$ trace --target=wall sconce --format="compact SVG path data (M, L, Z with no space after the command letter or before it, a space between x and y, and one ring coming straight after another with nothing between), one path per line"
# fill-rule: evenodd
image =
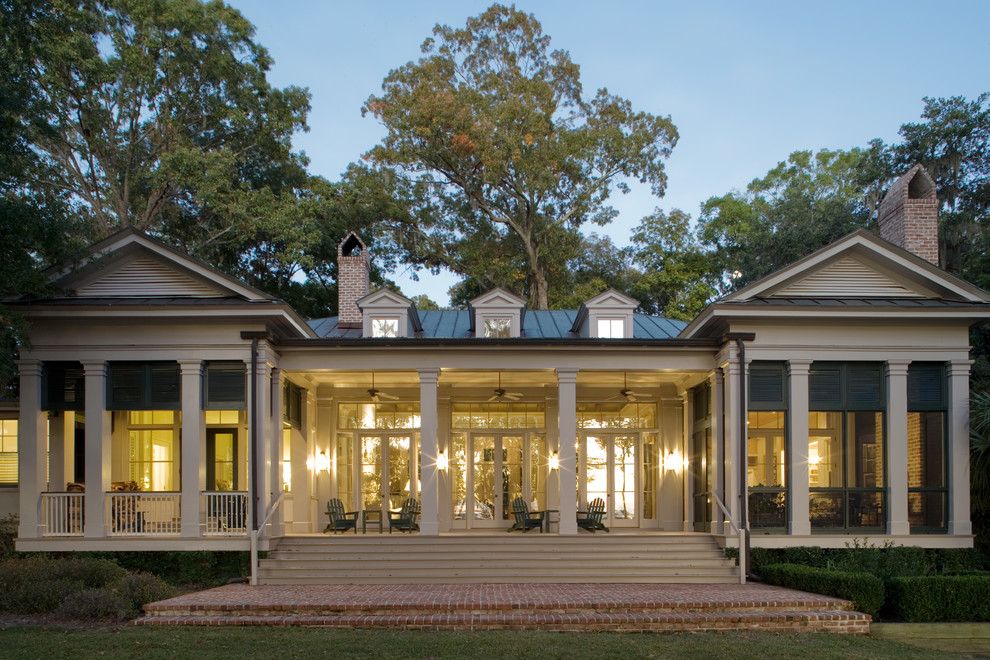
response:
M557 452L553 452L549 457L549 467L551 471L559 470L559 456Z
M321 451L316 458L315 467L317 472L329 472L330 468L330 461L325 451Z
M687 462L686 458L683 458L678 450L672 449L665 454L663 458L663 463L664 471L678 471L687 467Z
M448 460L445 452L441 451L437 456L436 464L438 469L445 472L448 468Z

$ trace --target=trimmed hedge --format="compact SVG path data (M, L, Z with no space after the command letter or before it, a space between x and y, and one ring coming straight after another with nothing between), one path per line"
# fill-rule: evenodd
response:
M981 571L990 568L987 564L987 557L975 549L937 549L895 545L872 546L855 538L849 548L824 548L813 546L786 548L752 548L750 556L751 570L760 576L764 565L785 563L804 565L850 572L867 572L886 580L895 577L935 575Z
M869 573L840 571L795 564L772 564L761 567L761 575L766 583L789 588L851 600L857 609L876 618L884 601L884 582L878 577Z
M250 553L239 551L135 551L131 552L97 552L75 553L101 559L109 559L129 571L150 573L158 576L168 583L175 585L188 585L215 586L225 584L232 578L240 578L250 574Z
M957 576L892 577L887 584L889 597L887 606L895 616L909 622L974 621L990 621L990 575L963 575Z

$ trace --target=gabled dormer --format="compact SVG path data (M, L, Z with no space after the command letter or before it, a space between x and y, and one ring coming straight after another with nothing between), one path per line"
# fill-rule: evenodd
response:
M614 289L611 288L581 303L572 328L573 333L584 338L633 338L633 312L639 305L638 301Z
M471 329L475 336L481 338L513 338L521 336L525 311L525 301L503 289L497 288L477 297L469 302L469 307L471 322Z
M412 337L422 330L419 317L414 302L393 291L386 289L379 289L357 300L356 304L362 315L362 336L368 338L393 338Z

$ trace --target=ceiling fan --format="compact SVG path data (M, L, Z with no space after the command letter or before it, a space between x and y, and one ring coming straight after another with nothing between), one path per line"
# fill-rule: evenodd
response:
M633 402L637 401L637 397L649 396L648 395L630 390L627 384L627 376L624 371L623 378L623 386L618 395L612 397L606 400L610 401L623 398L628 402Z
M499 400L506 400L515 401L522 397L523 393L513 392L507 392L501 385L501 372L498 372L498 387L494 389L494 395L488 399L489 402Z
M399 397L385 393L375 388L375 375L372 371L372 387L366 391L374 402L379 403L382 399L391 400L398 400Z

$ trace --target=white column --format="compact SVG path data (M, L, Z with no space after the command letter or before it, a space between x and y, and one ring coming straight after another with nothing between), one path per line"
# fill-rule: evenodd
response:
M85 385L85 460L84 537L101 538L106 536L106 514L105 493L111 489L111 413L106 410L106 363L102 361L85 361L81 362L84 369Z
M322 521L326 502L332 497L336 495L336 481L340 475L335 471L336 461L336 446L333 440L333 418L332 414L333 400L332 395L333 385L323 385L318 388L317 395L317 404L315 450L318 457L321 452L325 452L327 461L327 471L315 474L315 489L317 500L317 522ZM314 531L322 530L322 525L318 525ZM350 510L349 502L344 505Z
M441 396L438 392L438 451L447 456L448 466L452 457L451 442L451 411L449 386L444 388ZM438 519L441 531L449 531L452 527L452 483L450 477L451 472L449 468L445 471L438 471L438 480L439 510Z
M681 530L684 507L683 502L684 480L683 457L686 451L683 432L684 424L683 416L684 406L683 397L675 398L661 398L661 409L660 436L658 440L659 461L656 469L660 470L655 508L657 515L659 528L670 531ZM673 457L680 457L676 464L670 462Z
M421 473L421 511L420 534L424 536L439 536L439 484L437 464L438 446L438 417L437 406L438 402L437 383L440 369L418 369L420 384L420 405L421 427L420 439Z
M48 423L49 435L49 490L58 492L64 490L68 482L73 481L75 413L74 411L62 411L55 413L56 417L49 417Z
M201 493L206 487L206 449L203 441L204 425L204 414L202 408L202 362L198 360L179 360L181 379L181 489L180 501L181 521L181 533L182 537L195 538L201 536L204 517Z
M969 372L972 361L966 360L952 361L948 367L949 423L949 454L948 458L949 510L948 533L952 535L972 535L972 526L970 518L969 463Z
M311 526L311 499L313 492L313 479L314 471L309 466L315 466L316 453L312 452L311 448L315 447L315 437L313 432L316 415L316 401L312 389L305 389L303 393L302 428L297 432L292 432L290 451L291 462L292 502L292 516L291 531L298 533L306 533L314 531Z
M46 454L47 432L45 414L41 409L42 362L36 360L18 360L20 390L18 432L19 525L18 538L37 538L42 537L41 492L47 489L46 478Z
M886 366L887 416L887 476L888 480L887 499L887 533L894 535L906 535L910 533L908 514L908 445L907 441L908 423L907 380L909 361L887 361Z
M576 384L578 369L556 369L558 383L559 429L559 447L558 451L559 465L559 535L577 535L576 510L577 460L575 448L577 435L576 414Z
M809 422L809 373L811 360L790 360L788 364L789 409L786 417L787 430L786 469L788 493L788 529L790 535L810 535L809 500L809 468L808 464Z
M726 464L726 445L728 441L726 430L727 422L725 382L726 371L725 367L718 367L714 372L712 424L712 433L713 445L708 470L713 472L712 486L714 493L724 500L726 496L725 482ZM710 532L717 534L725 534L724 514L715 501L714 496L710 496L710 517L711 521Z
M693 497L690 473L691 468L687 459L691 454L693 439L694 409L693 397L689 391L685 391L680 394L684 411L683 418L683 455L685 467L682 476L682 509L683 523L682 530L686 532L693 531Z
M283 386L280 368L269 366L270 379L269 381L271 405L267 412L266 421L266 435L269 452L268 462L270 466L269 477L269 489L270 495L269 504L274 502L283 491L283 436L284 424L283 420L284 408L287 404L283 399ZM284 498L282 502L270 519L270 532L272 537L284 535L284 515L287 505Z
M271 368L265 360L265 346L259 346L259 357L253 387L249 376L248 403L249 428L248 426L250 460L248 477L249 489L252 482L252 474L256 475L255 487L257 491L251 494L251 507L258 524L262 524L270 501L271 467L268 452L270 413L270 379ZM252 433L256 439L254 453L250 454ZM257 402L251 401L252 391L257 395ZM247 360L247 368L250 375L251 361ZM250 416L253 409L254 417Z

